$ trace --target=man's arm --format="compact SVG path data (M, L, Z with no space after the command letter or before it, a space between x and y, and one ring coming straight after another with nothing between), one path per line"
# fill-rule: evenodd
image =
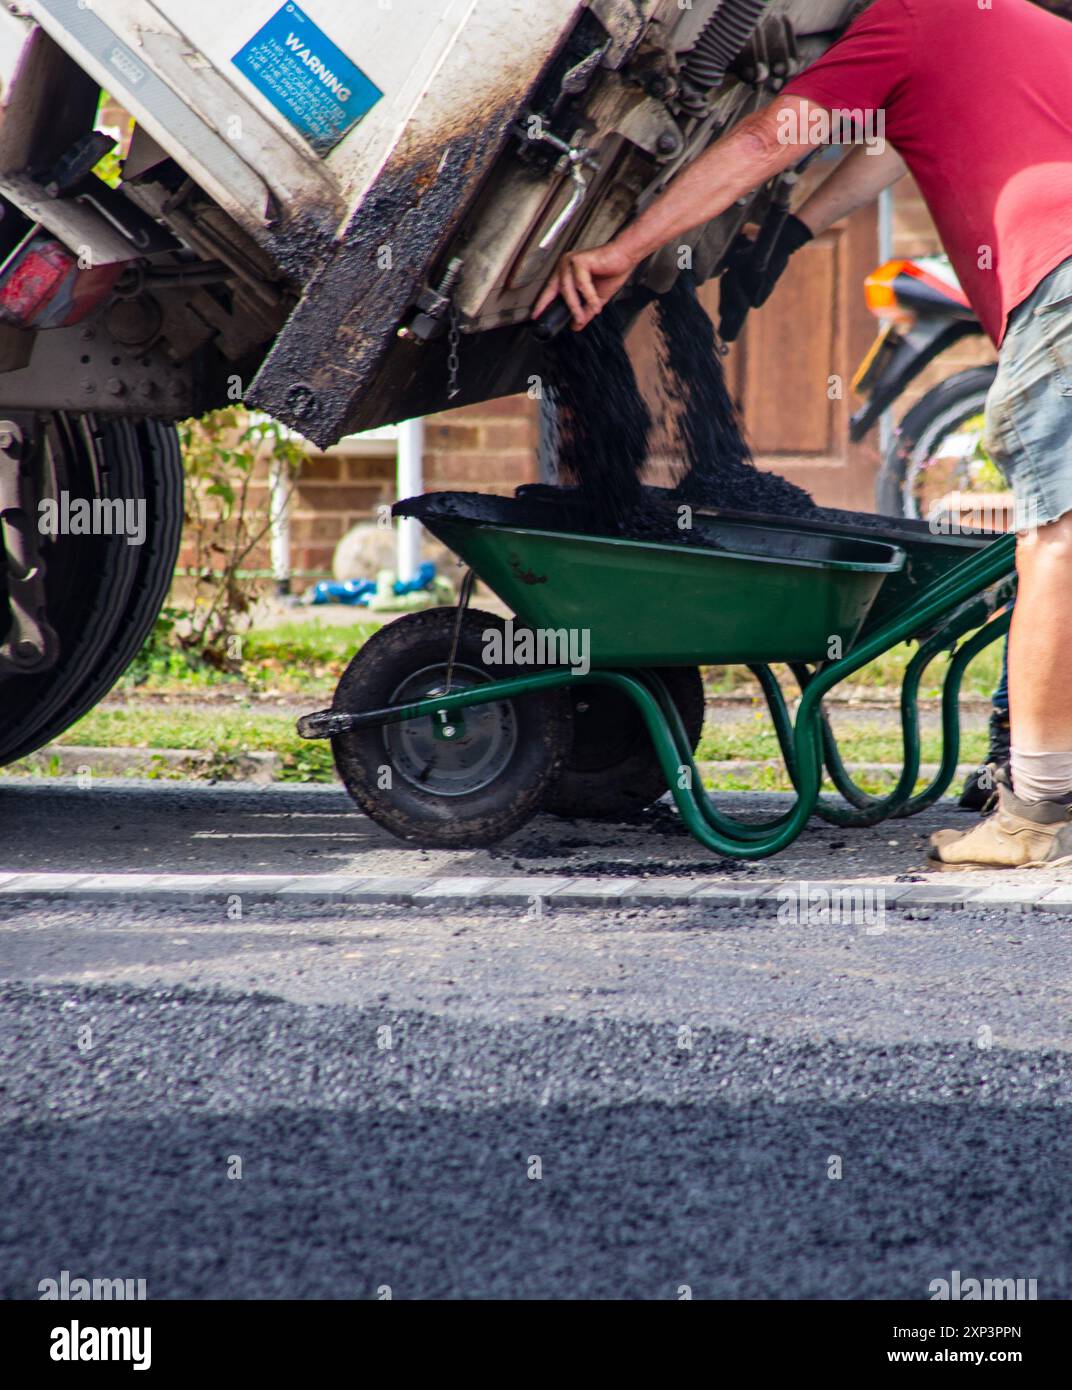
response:
M790 96L773 102L761 111L747 117L674 178L670 185L636 220L603 246L564 255L533 310L534 318L560 293L573 313L573 328L580 330L597 315L642 260L687 231L717 217L739 199L805 156L812 147L808 142L788 139L787 134L807 133L810 104L804 99Z
M884 146L878 154L872 147L851 148L828 177L796 213L790 213L782 223L761 264L756 259L755 250L747 235L739 238L731 247L720 280L720 335L726 343L735 340L750 310L764 305L787 268L791 258L816 235L860 207L867 204L904 173L905 166L892 147Z
M906 168L902 157L887 143L880 154L873 154L863 145L854 146L835 168L795 213L815 236L847 215L868 204L905 174Z
M565 254L535 305L534 318L561 293L571 310L574 329L581 329L596 316L645 258L683 233L721 214L741 197L800 160L815 147L809 141L790 138L809 131L809 113L816 105L792 95L778 99L740 123L683 171L638 218L604 246ZM871 200L904 173L904 164L890 145L879 155L869 154L862 145L851 150L834 172L807 201L797 214L814 234Z

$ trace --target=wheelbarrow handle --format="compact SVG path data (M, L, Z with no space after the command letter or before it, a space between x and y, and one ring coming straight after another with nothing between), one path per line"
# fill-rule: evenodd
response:
M572 313L567 303L561 296L557 296L540 315L532 320L530 326L534 337L540 341L549 341L559 335L572 321Z

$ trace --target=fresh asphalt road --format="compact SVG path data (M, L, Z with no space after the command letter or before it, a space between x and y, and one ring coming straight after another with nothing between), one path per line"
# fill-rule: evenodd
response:
M31 1299L45 1277L146 1278L150 1297L501 1297L726 1297L927 1298L930 1281L951 1276L1037 1279L1039 1298L1072 1297L1069 1119L1070 924L1063 912L893 907L879 923L779 917L777 906L572 907L253 901L236 913L225 897L122 896L92 903L0 893L0 1296ZM715 862L664 816L617 829L539 822L494 852L443 859L392 845L333 792L43 787L2 785L3 870L331 872L433 873L636 873L825 878L862 853L871 874L918 878L921 833L949 813L856 837L815 826L792 858L747 869Z

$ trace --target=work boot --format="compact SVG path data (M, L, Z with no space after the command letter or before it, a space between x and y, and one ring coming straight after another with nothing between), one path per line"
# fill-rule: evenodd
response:
M1053 866L1072 861L1072 792L1058 801L1026 802L1018 798L1009 786L999 780L997 810L968 832L941 830L931 835L928 858L948 869L994 869Z
M986 811L993 801L997 790L996 773L1002 769L1008 778L1010 758L1010 727L1008 711L995 708L991 713L989 723L989 748L983 765L971 772L968 776L958 803L961 809L978 812Z

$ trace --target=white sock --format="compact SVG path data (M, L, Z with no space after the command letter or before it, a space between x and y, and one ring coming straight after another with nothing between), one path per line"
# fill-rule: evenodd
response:
M1044 752L1024 751L1012 746L1011 755L1013 790L1017 798L1026 802L1059 801L1072 795L1072 752Z

